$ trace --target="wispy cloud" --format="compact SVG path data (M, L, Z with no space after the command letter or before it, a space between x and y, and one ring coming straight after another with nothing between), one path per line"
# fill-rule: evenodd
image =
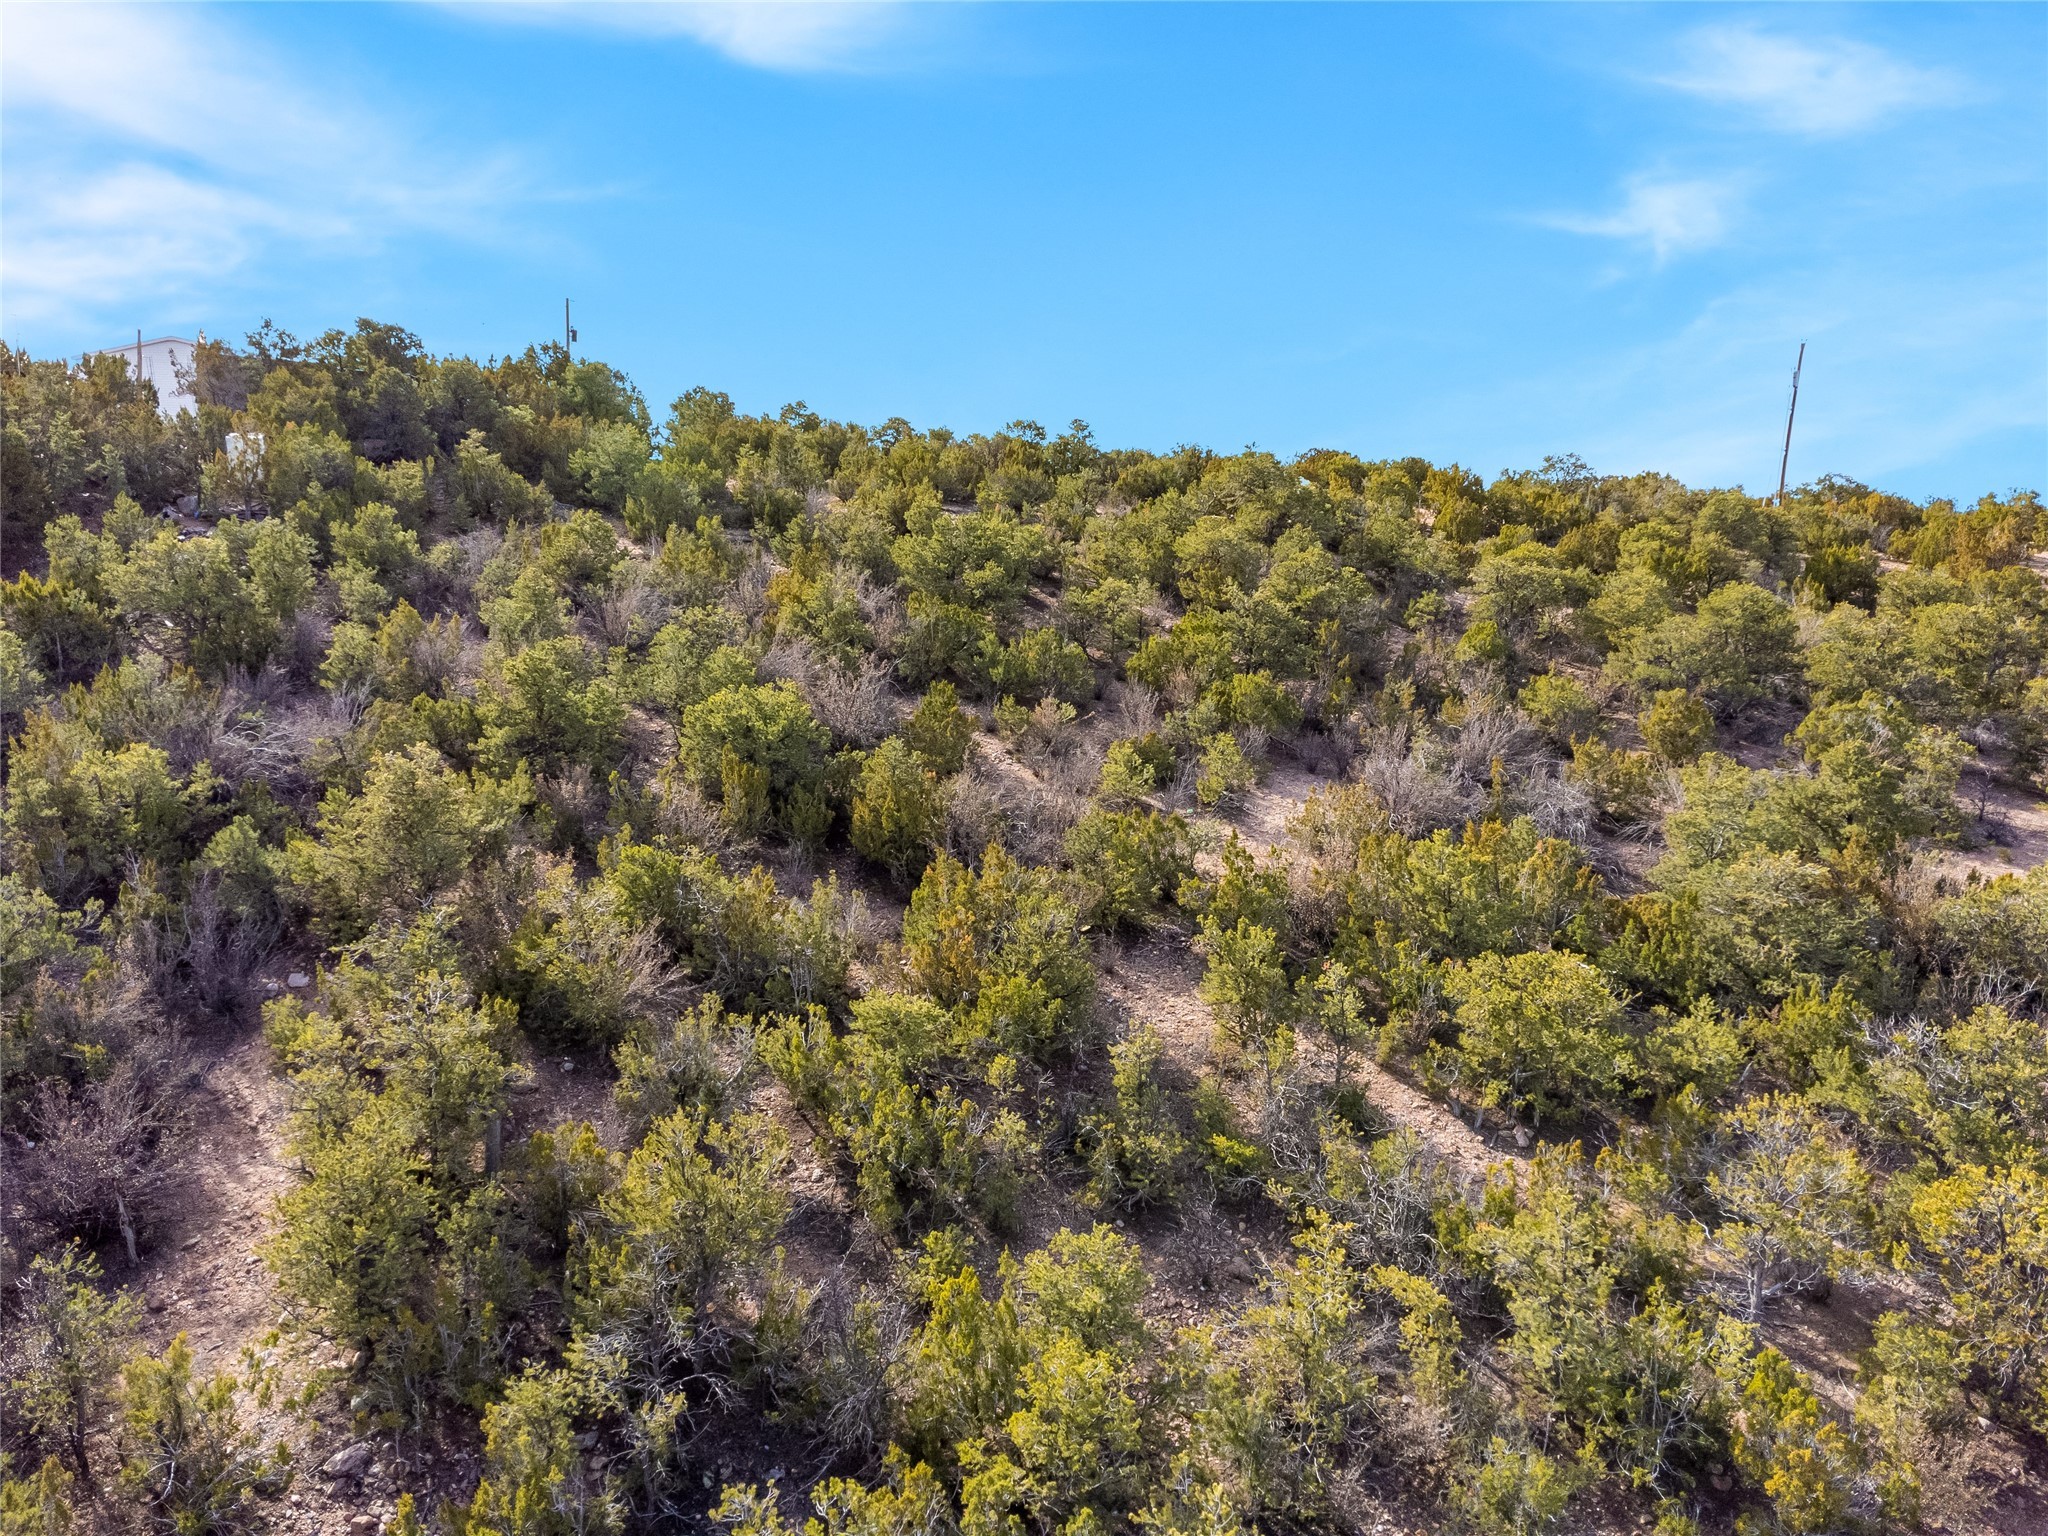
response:
M899 50L911 33L912 9L896 0L602 0L598 4L561 0L455 0L450 8L460 14L502 21L687 39L751 67L791 73L866 72L901 58Z
M1809 342L1790 470L1795 483L1834 471L1883 485L1943 463L1956 478L1921 482L1914 494L1975 495L2006 486L1954 461L2012 431L2040 434L2048 424L2048 364L2035 341L2048 319L2039 294L2027 298L2032 273L1996 268L1959 271L1933 279L1905 264L1873 270L1863 262L1830 262L1807 268L1755 274L1633 342L1604 353L1595 369L1571 361L1493 377L1456 405L1461 418L1513 425L1529 442L1523 462L1566 441L1606 472L1660 469L1693 483L1774 487L1785 422L1786 388L1801 338Z
M1720 244L1728 235L1743 191L1736 180L1724 178L1673 178L1639 174L1624 183L1621 205L1608 212L1596 214L1565 213L1548 215L1539 222L1574 233L1610 238L1648 248L1659 265L1676 255Z
M491 239L514 200L532 192L526 173L508 155L487 153L460 165L438 163L396 114L344 96L254 47L248 38L184 7L10 6L1 64L9 156L0 247L10 319L72 321L110 305L164 301L267 258L372 251L405 233L426 232L467 240Z
M1905 111L1947 104L1962 95L1962 83L1952 72L1907 64L1874 45L1847 39L1798 39L1740 24L1699 28L1682 38L1683 61L1678 71L1654 77L1658 83L1703 99L1747 110L1769 126L1794 133L1826 137L1857 133Z

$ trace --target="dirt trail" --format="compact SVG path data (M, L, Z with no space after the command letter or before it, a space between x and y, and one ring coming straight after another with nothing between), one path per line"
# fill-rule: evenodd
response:
M2048 862L2048 801L1997 782L1986 783L1974 777L1965 781L1959 799L1971 816L1968 833L1977 846L1955 849L1937 856L1933 864L1938 873L1964 878L1973 872L1988 880L2002 875L2025 873Z
M1505 1149L1461 1120L1428 1095L1368 1060L1355 1068L1361 1089L1368 1102L1394 1125L1414 1131L1425 1147L1464 1178L1480 1182L1492 1168L1527 1155L1522 1149Z
M1209 819L1238 834L1242 841L1262 859L1270 857L1287 844L1288 828L1312 795L1331 786L1333 781L1298 765L1272 765L1263 780L1245 794L1226 815Z
M273 1351L265 1343L287 1320L260 1247L275 1231L275 1206L295 1176L285 1153L287 1096L260 1030L252 1023L194 1044L195 1081L186 1102L192 1134L181 1183L160 1241L135 1270L110 1274L143 1302L142 1343L159 1352L182 1332L193 1353L196 1375L242 1374L244 1351L258 1349L279 1366L281 1390L266 1407L243 1394L243 1422L267 1445L281 1441L289 1448L295 1472L287 1492L256 1507L260 1529L302 1536L375 1536L389 1520L400 1488L413 1492L423 1513L474 1483L474 1468L460 1458L444 1456L428 1469L410 1470L401 1447L356 1433L346 1406L329 1395L304 1414L288 1410L280 1400L303 1385L313 1370L339 1362L331 1349L286 1333ZM339 1453L353 1470L331 1477L322 1470Z
M193 1133L175 1216L158 1247L128 1281L143 1298L147 1311L146 1337L157 1346L183 1331L202 1371L233 1369L242 1349L278 1322L277 1303L257 1248L273 1229L273 1207L291 1179L283 1159L284 1094L262 1036L252 1027L217 1046L209 1059L202 1044L199 1075L186 1106Z
M1167 936L1148 939L1117 956L1102 980L1102 997L1128 1021L1152 1023L1166 1043L1168 1060L1192 1077L1210 1065L1216 1027L1212 1011L1198 993L1203 963L1182 938ZM1497 1146L1428 1095L1368 1060L1353 1065L1354 1077L1365 1097L1391 1124L1414 1131L1426 1148L1463 1176L1478 1180L1493 1166L1521 1155L1518 1150ZM1304 1041L1304 1049L1314 1049L1314 1042Z

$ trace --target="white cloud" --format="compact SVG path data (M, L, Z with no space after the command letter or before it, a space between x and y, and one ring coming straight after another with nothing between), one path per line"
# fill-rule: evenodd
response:
M342 95L199 13L180 7L8 6L4 58L0 58L8 155L0 261L10 319L75 323L105 309L176 299L261 260L375 249L408 232L429 231L460 239L491 239L526 178L503 155L463 167L438 164L394 113Z
M1695 30L1683 39L1684 65L1675 73L1658 77L1657 82L1703 99L1750 110L1771 127L1813 136L1840 136L1866 129L1902 111L1944 104L1959 97L1962 83L1950 72L1906 64L1875 46L1847 39L1795 39L1745 26L1714 26Z
M751 67L794 73L865 70L884 62L905 39L910 10L895 0L617 0L613 3L573 3L569 0L455 0L452 10L500 20L688 39Z
M1636 177L1625 182L1622 204L1605 214L1559 214L1546 217L1541 222L1570 232L1612 238L1648 247L1660 265L1672 256L1717 245L1727 237L1741 193L1739 185L1729 179Z

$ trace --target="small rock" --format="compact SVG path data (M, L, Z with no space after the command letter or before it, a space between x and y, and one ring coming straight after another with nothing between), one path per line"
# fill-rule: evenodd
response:
M375 1450L369 1441L362 1441L334 1453L319 1469L322 1476L333 1479L359 1477L371 1462Z
M572 1074L575 1070L575 1065L572 1060L564 1059L560 1065L560 1069L563 1074Z
M1710 1482L1717 1492L1729 1492L1733 1486L1732 1477L1722 1474L1712 1476Z
M349 1523L350 1531L365 1536L380 1529L383 1522L374 1514L364 1513L353 1517Z
M766 1477L769 1482L778 1482L785 1476L785 1469L779 1465L768 1470Z
M1224 1273L1229 1278L1248 1285L1256 1281L1256 1273L1250 1263L1242 1258L1234 1258L1224 1265Z
M1521 1150L1527 1150L1532 1144L1533 1138L1527 1128L1517 1125L1514 1130L1513 1139L1516 1147Z
M152 1313L160 1313L165 1310L167 1303L163 1297L151 1296L146 1303L148 1311Z
M310 975L302 971L293 971L286 977L286 985L293 989L302 989L309 986L311 981Z

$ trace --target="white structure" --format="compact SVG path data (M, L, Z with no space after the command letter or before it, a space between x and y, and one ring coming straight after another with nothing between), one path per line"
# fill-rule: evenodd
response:
M196 411L196 400L179 382L178 369L192 369L196 343L191 340L177 337L162 337L144 341L138 334L138 341L124 346L102 349L86 356L118 356L126 361L132 373L156 386L161 414L172 416L181 411Z

